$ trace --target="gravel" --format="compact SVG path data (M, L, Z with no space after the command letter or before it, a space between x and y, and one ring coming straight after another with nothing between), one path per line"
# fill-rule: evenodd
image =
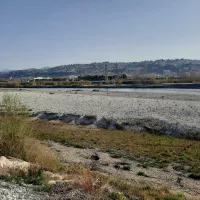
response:
M29 187L23 187L18 185L14 185L14 184L2 181L0 181L0 199L3 200L40 200L44 199L44 195L40 194L39 194L34 191Z
M158 99L129 98L121 97L97 96L73 94L54 94L54 95L43 92L12 92L15 94L19 94L22 98L23 102L31 108L34 112L45 111L62 114L65 113L69 114L86 115L90 116L91 115L97 116L99 119L103 117L107 119L114 119L120 122L126 122L132 119L141 118L139 119L148 118L152 118L167 121L171 123L175 123L186 124L192 126L200 127L200 105L199 101L172 100ZM0 100L1 98L3 93L0 93Z
M19 92L11 92L21 96L23 102L36 113L44 111L54 113L61 115L66 114L70 114L84 116L95 116L99 120L103 118L113 120L120 124L125 123L137 125L138 120L145 121L151 120L151 123L147 123L147 127L153 126L164 131L167 129L173 130L168 133L180 131L180 135L185 135L185 131L190 129L197 134L196 138L199 138L199 133L197 133L200 129L200 104L198 98L196 100L190 101L192 95L182 95L178 95L164 94L165 98L158 98L158 93L155 99L150 93L148 99L146 94L145 98L132 96L132 94L128 98L126 93L114 96L96 95L92 95L92 93L80 94L57 93L51 94L47 92L27 91L23 91ZM0 93L0 100L3 94L4 93ZM172 127L168 127L171 123ZM157 122L161 122L161 125ZM162 97L162 94L159 95Z

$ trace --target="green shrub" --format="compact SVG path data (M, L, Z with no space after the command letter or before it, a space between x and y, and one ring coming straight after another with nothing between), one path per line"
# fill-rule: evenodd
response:
M45 180L43 174L43 170L40 168L32 167L30 168L29 168L27 172L19 170L10 171L10 175L0 175L0 180L3 180L7 182L12 182L16 183L20 185L26 184L37 185L43 185L45 184Z

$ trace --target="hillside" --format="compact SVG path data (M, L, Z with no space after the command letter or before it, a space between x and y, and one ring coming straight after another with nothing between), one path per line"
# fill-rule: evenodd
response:
M179 59L169 60L165 60L161 59L161 60L152 61L132 62L111 62L107 64L107 69L110 74L114 74L118 73L123 74L123 73L128 74L143 74L152 73L159 74L168 73L175 74L185 72L200 72L200 60ZM0 78L7 78L11 77L16 78L27 77L48 76L55 77L59 76L78 75L86 75L90 74L94 75L95 74L97 75L104 74L105 65L104 61L100 63L80 64L76 64L62 65L54 67L46 67L39 69L34 68L22 70L8 71L4 71L0 72Z

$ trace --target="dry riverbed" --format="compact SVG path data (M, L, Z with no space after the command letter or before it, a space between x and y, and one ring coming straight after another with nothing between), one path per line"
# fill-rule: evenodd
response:
M197 95L165 94L139 93L111 93L107 96L105 92L52 92L30 91L22 91L17 92L13 91L10 93L19 95L24 103L29 107L32 113L41 118L52 119L61 119L65 121L70 121L74 120L77 124L82 124L93 125L99 128L116 129L120 128L141 131L147 131L160 134L164 134L176 137L195 139L200 140L200 97ZM46 116L38 116L45 112L47 112ZM2 98L3 92L0 95L0 99ZM47 116L49 112L51 116Z
M54 92L22 91L10 91L10 93L19 95L24 104L28 107L32 117L29 121L30 130L32 130L32 137L39 139L44 144L48 146L50 152L56 153L64 165L80 164L90 170L117 178L116 180L124 180L132 184L133 188L141 187L150 192L157 191L148 188L160 189L167 188L174 194L180 193L185 195L186 199L200 199L200 183L199 179L200 173L200 144L199 140L200 120L200 108L198 96L185 95L118 93L113 93L109 94L96 92ZM152 132L158 134L163 134L186 138L196 139L198 140L192 140L173 138L166 136L152 134ZM0 101L3 96L0 92ZM17 188L20 194L21 187ZM143 193L143 189L139 191Z

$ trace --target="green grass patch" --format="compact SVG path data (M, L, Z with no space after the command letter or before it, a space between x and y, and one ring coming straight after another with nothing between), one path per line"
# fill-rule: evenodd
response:
M44 140L51 140L76 147L81 148L99 148L105 151L110 153L111 157L118 158L124 158L132 160L136 160L146 167L155 167L164 168L171 164L174 166L184 166L184 168L174 168L181 171L200 173L200 141L196 141L184 139L172 138L165 136L159 136L153 135L146 133L139 133L128 131L113 131L101 129L91 129L86 127L66 124L63 123L59 124L54 124L48 121L44 120L39 120L30 123L30 126L33 131L33 136L39 139Z

